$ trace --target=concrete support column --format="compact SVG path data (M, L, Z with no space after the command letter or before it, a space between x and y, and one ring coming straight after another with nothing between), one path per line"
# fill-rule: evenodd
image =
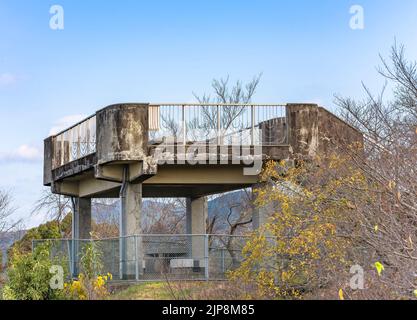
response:
M80 248L80 240L86 239L90 239L91 235L91 198L72 198L73 209L72 218L72 254L71 258L72 262L72 275L77 277L79 270Z
M268 213L267 209L264 207L256 207L258 208L254 208L253 214L253 218L252 222L253 230L257 230L258 229L267 222L269 214Z
M200 235L198 236L192 236L191 241L191 255L194 260L200 261L199 267L203 265L205 254L205 238L206 230L206 226L208 214L208 206L206 197L202 197L200 198L187 198L186 223L186 233L192 235Z
M120 277L123 279L134 279L139 277L143 272L143 253L141 240L138 236L141 232L141 215L142 193L142 184L132 184L128 182L123 185L121 196L121 210L119 232L120 230Z
M271 209L272 209L270 205L266 205L268 206L258 207L260 206L254 207L252 215L252 224L253 230L256 230L266 223L271 214ZM259 189L263 187L263 185L256 185L258 186L252 188L252 193L254 198L257 195L253 192L257 189Z

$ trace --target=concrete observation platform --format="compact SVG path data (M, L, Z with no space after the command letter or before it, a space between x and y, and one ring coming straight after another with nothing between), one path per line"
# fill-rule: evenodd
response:
M349 144L363 140L362 134L325 109L314 104L223 105L225 104L167 104L129 103L105 107L83 121L44 141L44 185L51 187L52 192L73 198L74 207L73 224L73 239L89 239L91 229L91 198L121 198L120 238L141 233L141 206L142 198L180 197L187 198L186 234L202 235L206 233L207 205L206 196L246 188L255 188L259 186L259 173L266 160L286 160L294 164L301 159L313 159L316 155L328 153L336 144ZM123 278L131 278L137 267L129 263L129 255L141 256L143 251L140 245L131 246L121 240L120 247L123 262L120 267ZM197 237L191 245L190 253L197 267L204 251L204 240ZM263 222L264 216L261 208L254 213L254 223L257 227Z

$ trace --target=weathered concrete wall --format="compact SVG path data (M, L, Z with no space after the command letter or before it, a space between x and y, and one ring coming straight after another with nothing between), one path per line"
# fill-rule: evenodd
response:
M52 181L58 181L62 179L72 177L77 175L82 174L89 170L93 168L97 160L96 154L91 154L75 161L70 162L62 166L57 168L52 171Z
M322 107L319 107L318 111L319 111L318 123L319 131L319 150L320 154L328 154L333 151L341 151L355 143L360 143L363 147L363 135L359 131L352 127L342 120Z
M267 146L265 145L274 146L287 144L287 121L286 117L280 117L282 118L277 118L266 121L260 123L259 126L262 132L262 145Z
M53 144L53 139L54 138L50 137L44 140L44 155L43 182L44 186L50 186L52 182L52 169L53 151L54 153Z
M337 150L342 151L342 149L356 142L363 144L363 135L357 130L325 109L313 104L289 104L287 107L287 116L289 124L289 135L290 153L294 159L305 158L313 158L317 155L327 155L331 152Z
M314 157L318 149L318 105L314 104L287 104L287 116L289 135L288 140L290 147L290 152L291 156L297 158Z
M148 104L121 104L107 107L97 112L97 162L99 165L117 161L134 161L142 160L147 156L148 140Z

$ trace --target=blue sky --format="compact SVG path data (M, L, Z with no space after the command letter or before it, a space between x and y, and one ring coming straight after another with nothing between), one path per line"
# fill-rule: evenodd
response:
M42 141L53 129L68 125L83 116L91 114L101 107L118 102L187 102L193 100L192 92L201 93L208 91L212 79L229 75L233 79L250 80L254 74L264 73L255 101L260 103L315 102L333 110L333 94L338 93L355 97L362 97L361 80L377 90L382 84L375 71L379 53L387 54L395 38L406 45L409 58L417 60L417 0L359 0L355 1L335 0L270 0L206 0L126 1L0 0L0 188L13 191L17 212L15 217L22 217L27 227L36 225L43 220L42 216L30 216L30 212L42 189ZM349 26L351 5L363 5L365 16L365 29L353 31ZM53 30L49 28L50 7L56 4L64 8L64 30Z

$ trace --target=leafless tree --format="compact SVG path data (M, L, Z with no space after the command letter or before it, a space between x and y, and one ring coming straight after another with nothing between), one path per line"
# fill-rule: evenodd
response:
M12 204L13 200L10 192L4 190L0 190L0 274L3 266L3 252L6 248L5 243L9 243L14 234L12 231L20 230L18 229L21 225L21 220L15 221L12 220L11 217L15 211L15 209Z
M256 76L249 82L245 84L238 80L234 85L231 85L229 76L224 79L214 79L212 83L212 88L214 92L213 96L205 93L201 96L194 93L193 94L197 101L201 104L230 104L227 106L223 106L219 108L214 108L210 106L201 106L202 116L202 121L190 121L190 129L204 129L205 132L209 132L216 129L218 124L218 112L221 112L220 123L221 129L226 133L229 129L240 130L244 128L244 123L240 121L235 121L248 110L240 104L249 104L255 94L261 79L262 73Z
M212 201L219 201L219 204L213 207L208 218L207 227L207 234L214 235L209 238L209 246L213 248L218 247L227 251L231 259L231 268L237 267L240 263L239 258L242 252L243 246L245 242L243 236L251 230L253 219L253 213L254 207L252 199L252 192L247 189L237 193L222 194Z
M249 104L254 96L261 80L262 74L253 77L251 81L245 84L241 81L237 81L234 85L231 85L229 76L224 79L214 79L212 83L213 94L209 94L205 93L201 96L194 93L193 94L197 101L202 104L230 104L230 106L224 106L219 109L211 107L203 107L202 111L204 127L208 130L216 128L217 124L218 111L220 110L221 114L221 129L227 131L234 124L235 120L241 116L246 109L240 104ZM236 208L236 203L227 203L229 214L226 220L222 222L218 212L213 214L208 222L208 233L215 233L219 230L218 225L220 221L222 224L227 223L229 229L221 228L223 232L232 235L241 229L249 225L253 221L246 216L253 213L248 208L252 202L252 194L247 190L245 190L245 196L244 204L240 204L240 209L238 217L231 221L232 210ZM240 130L244 128L240 123L241 127L232 129Z
M143 218L141 226L143 234L173 234L184 233L185 215L185 203L184 199L178 198L158 198L147 202L142 213Z
M238 80L231 88L228 75L225 79L214 79L212 82L212 88L214 91L214 96L209 94L205 93L201 96L194 93L193 94L199 103L204 104L212 103L225 104L245 104L250 103L256 91L261 79L262 75L263 74L259 74L252 79L249 83L245 84Z
M93 237L98 239L119 237L119 217L120 213L119 206L120 202L119 199L107 198L97 198L92 201L93 220L92 229L93 233Z
M0 234L4 232L12 231L15 227L21 223L21 220L13 222L11 221L11 217L13 213L14 213L16 209L14 208L12 203L13 201L10 192L4 191L5 190L0 190Z
M365 152L351 153L356 165L374 185L373 195L375 200L358 205L353 217L362 227L362 232L356 235L358 239L367 249L366 256L363 261L369 261L369 257L380 260L386 267L386 276L379 281L384 285L385 291L400 297L410 295L417 287L415 280L415 270L417 270L417 110L417 63L406 60L404 46L394 44L391 51L391 57L387 60L381 57L382 64L378 71L384 78L387 84L380 94L376 96L363 84L367 98L361 101L337 96L335 101L341 109L341 116L352 125L360 129L365 134ZM393 97L391 101L384 98L384 91L389 84L393 89ZM372 291L365 291L361 294L371 294ZM378 228L377 236L374 228Z
M68 213L72 212L72 206L70 198L66 197L62 195L52 193L49 189L43 189L42 193L40 197L36 202L32 211L32 215L39 214L44 214L48 219L57 220L59 224L65 217Z
M244 129L245 123L238 118L242 117L247 110L242 104L249 104L253 97L260 82L262 74L258 74L249 82L245 84L239 80L235 84L231 85L229 76L224 79L214 79L211 86L213 90L213 95L205 93L202 96L192 93L199 104L230 104L227 106L222 106L218 108L211 106L200 106L198 115L187 120L186 127L188 133L195 141L208 138L213 130L217 130L218 122L218 113L221 112L220 125L223 132L227 132L232 129L236 131ZM173 114L161 114L161 119L164 127L172 136L177 137L181 131L181 123L175 118Z

